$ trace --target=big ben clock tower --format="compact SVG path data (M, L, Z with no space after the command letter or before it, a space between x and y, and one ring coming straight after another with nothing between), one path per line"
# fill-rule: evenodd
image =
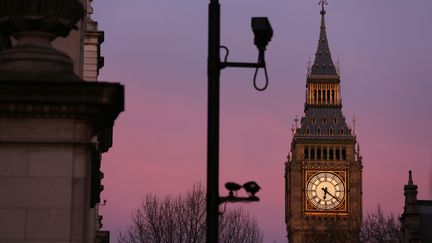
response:
M357 144L355 132L348 127L342 112L340 77L332 61L326 33L325 16L326 12L324 8L326 1L320 0L322 6L320 34L314 62L309 71L306 84L306 100L304 112L300 126L295 128L290 153L285 169L285 217L289 242L358 242L362 212L362 163Z

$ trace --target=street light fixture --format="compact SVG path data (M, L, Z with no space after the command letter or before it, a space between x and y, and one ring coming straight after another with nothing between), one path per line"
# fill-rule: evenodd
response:
M248 182L243 185L243 187L247 192L250 196L251 197L255 197L255 195L261 188L256 182L252 181L250 182Z
M228 191L229 189L229 197L233 197L236 196L237 195L237 191L242 188L242 186L236 183L232 182L227 182L225 185L225 187ZM235 191L235 195L234 194Z
M262 91L266 89L268 85L268 78L265 61L265 52L268 42L272 39L273 31L267 18L264 17L252 18L251 25L255 37L254 42L259 51L257 63L228 62L229 48L220 45L220 7L219 0L210 0L209 7L208 59L207 73L208 75L208 102L207 147L207 181L206 204L206 243L214 243L218 242L218 218L220 201L224 201L219 196L219 130L220 108L220 71L224 68L228 67L255 68L254 79L254 85L255 89ZM256 79L259 68L263 68L265 73L265 85L261 87L257 87ZM226 53L223 63L220 59L220 48L225 49ZM233 195L237 186L230 184L229 186ZM258 191L250 192L255 201L260 200L253 195ZM260 186L253 187L255 191Z
M219 202L220 204L228 202L234 203L239 202L255 202L259 201L259 198L255 195L260 189L259 185L256 182L252 181L246 183L242 186L238 184L233 182L229 182L225 184L225 188L229 191L229 195L225 197L221 197L219 198ZM237 191L242 188L244 188L246 192L247 192L249 196L247 197L238 197L237 195Z

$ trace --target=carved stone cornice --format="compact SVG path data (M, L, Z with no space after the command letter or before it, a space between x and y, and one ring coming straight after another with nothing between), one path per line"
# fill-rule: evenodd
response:
M101 132L108 127L112 126L118 114L124 110L124 87L117 83L93 82L33 82L35 81L8 82L2 81L0 84L0 118L70 118L86 120L94 125L95 133Z

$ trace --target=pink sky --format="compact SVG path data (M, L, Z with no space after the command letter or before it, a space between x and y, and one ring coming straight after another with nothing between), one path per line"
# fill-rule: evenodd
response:
M206 121L207 83L206 70L207 48L207 1L180 1L176 0L154 1L131 0L127 1L99 0L94 2L95 16L106 36L103 51L106 64L101 73L100 80L118 81L126 85L126 111L121 114L114 127L114 146L104 157L103 165L105 189L101 197L107 200L107 205L102 209L105 229L111 230L113 237L129 223L132 210L139 206L146 193L161 195L184 193L196 182L205 182L206 166ZM368 0L358 1L329 0L326 18L328 37L333 58L341 60L343 111L349 123L354 113L357 118L357 132L364 161L363 181L364 212L373 211L380 203L385 212L400 214L403 209L403 185L407 182L409 169L413 170L414 182L419 185L419 199L432 199L432 112L431 108L432 30L431 1ZM262 202L242 205L257 219L265 235L265 242L286 242L284 215L284 163L290 148L292 123L296 115L302 116L305 100L306 64L309 57L313 57L317 46L320 20L318 1L248 0L222 1L222 44L230 47L230 61L255 61L257 55L250 27L250 16L268 16L274 29L274 37L268 48L267 59L270 81L269 89L264 92L254 91L252 84L253 70L226 69L221 74L221 155L220 166L221 196L226 193L222 185L227 181L245 182L254 179L263 187L259 194Z

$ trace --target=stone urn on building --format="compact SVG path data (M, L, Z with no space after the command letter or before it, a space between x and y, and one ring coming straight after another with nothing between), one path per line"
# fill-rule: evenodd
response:
M53 48L51 42L58 37L67 37L70 31L77 28L75 24L83 17L84 13L82 3L76 0L0 0L0 31L3 35L10 36L17 42L12 48L0 52L0 70L3 74L0 79L4 80L17 79L23 80L25 74L30 74L33 80L56 80L78 81L77 77L70 75L73 71L73 64L70 58L64 53ZM56 74L59 77L53 79Z

